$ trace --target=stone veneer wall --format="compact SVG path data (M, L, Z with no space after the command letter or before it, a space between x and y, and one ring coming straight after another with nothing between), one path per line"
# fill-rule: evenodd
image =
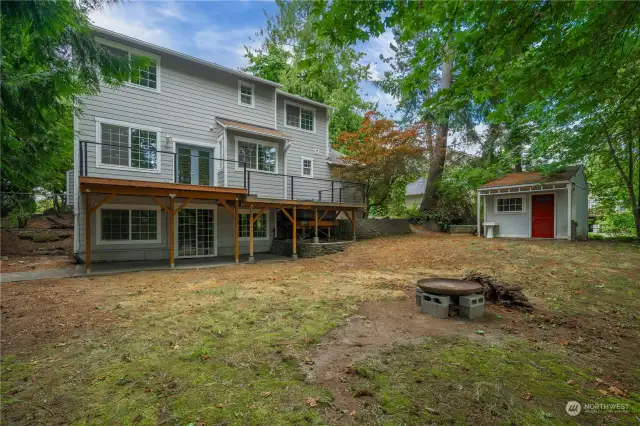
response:
M345 241L327 242L315 243L307 241L297 241L297 255L301 258L309 258L341 252L353 242L351 241ZM292 256L292 240L276 240L273 241L272 249L272 253L283 256Z
M368 219L356 219L356 239L366 239L385 236L411 234L412 233L408 219L374 218ZM352 237L351 224L348 220L340 220L336 228L336 237L342 239L349 239Z

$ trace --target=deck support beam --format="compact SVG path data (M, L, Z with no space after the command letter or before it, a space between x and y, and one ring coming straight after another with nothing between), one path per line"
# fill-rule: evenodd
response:
M174 269L175 263L175 222L174 224L175 218L175 202L174 197L170 197L169 218L169 223L170 231L169 229L170 239L170 267Z
M249 228L249 263L252 263L251 264L255 263L254 252L254 237L253 233L254 227L254 214L253 205L250 205Z
M239 262L239 201L237 198L235 201L234 227L234 231L235 257L235 263L238 264Z
M293 211L293 229L292 250L292 257L294 260L297 259L297 216L297 208L294 204Z
M315 227L314 242L315 243L319 243L318 226L318 210L316 207L314 210Z
M91 273L91 220L90 197L90 192L85 192L85 255L86 273L89 274Z

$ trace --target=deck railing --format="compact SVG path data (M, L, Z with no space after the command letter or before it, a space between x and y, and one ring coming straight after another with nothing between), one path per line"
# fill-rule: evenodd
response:
M340 203L365 203L364 185L361 183L273 173L248 169L246 162L216 158L212 156L194 155L143 147L137 148L115 144L80 141L79 148L79 176L89 176L177 183L247 189L248 194L260 198L269 198ZM111 160L105 164L104 158Z

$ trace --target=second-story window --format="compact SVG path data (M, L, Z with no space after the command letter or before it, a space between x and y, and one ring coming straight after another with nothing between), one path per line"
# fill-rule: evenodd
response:
M239 105L247 106L250 107L254 107L254 100L255 96L254 95L255 87L252 83L248 83L243 81L238 81L238 101Z
M158 169L158 132L156 131L136 128L132 126L127 126L100 122L100 138L100 144L98 148L100 152L100 164L105 165L121 167L127 167L154 171Z
M315 132L315 110L312 108L305 107L301 105L295 104L285 101L285 126L295 128L311 132Z
M159 58L151 55L139 54L135 54L125 49L107 45L106 48L111 54L117 57L128 61L131 68L127 84L157 91L159 91L159 77L158 66Z
M302 157L302 176L307 177L313 177L313 160L310 158Z
M269 144L262 143L245 140L237 140L238 159L240 167L245 163L248 170L253 170L271 172L277 172L277 148Z

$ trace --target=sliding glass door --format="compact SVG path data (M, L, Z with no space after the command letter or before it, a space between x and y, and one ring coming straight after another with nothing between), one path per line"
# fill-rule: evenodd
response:
M215 210L211 209L190 208L186 208L178 211L177 254L178 257L192 257L215 256Z

